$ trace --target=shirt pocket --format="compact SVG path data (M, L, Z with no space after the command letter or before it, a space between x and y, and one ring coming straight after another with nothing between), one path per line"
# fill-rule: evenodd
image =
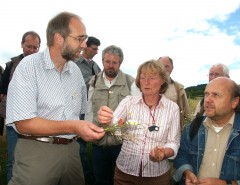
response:
M71 101L70 99L71 104L71 108L73 111L80 112L81 108L82 105L83 107L82 103L82 99L81 95L77 92L74 92L71 96Z
M188 159L190 160L190 164L194 165L192 166L197 166L198 162L197 159L198 161L198 155L200 155L202 154L202 151L197 151L199 150L198 144L197 146L195 143L191 143L188 150L188 155L189 155ZM200 152L200 154L198 153Z
M121 90L120 91L118 95L118 102L120 103L126 96L130 95L129 89L128 91L126 88L124 88Z

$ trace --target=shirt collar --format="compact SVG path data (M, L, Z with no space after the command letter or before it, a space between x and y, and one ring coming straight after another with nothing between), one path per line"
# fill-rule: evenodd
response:
M105 72L103 72L103 79L106 86L110 88L116 81L118 77L118 75L111 81L108 80L106 76Z
M158 105L156 106L159 107L163 107L167 105L167 101L168 101L166 97L162 94L161 93L161 98ZM142 93L138 95L133 96L135 97L135 102L133 102L137 104L138 103L145 104L144 100L143 99L143 94Z
M205 127L211 127L213 123L213 120L210 118L206 117L206 118L203 123ZM225 125L225 126L228 125L229 125L233 126L235 117L235 111L229 120Z
M93 59L87 59L81 55L79 60L81 63L84 62L90 63L92 60Z
M83 57L86 62L90 63L92 60L93 59L87 59Z
M42 58L44 58L45 68L46 69L50 70L51 69L55 69L55 66L50 56L49 48L46 48L43 52L44 57ZM63 68L62 73L67 71L71 72L71 66L68 64L73 61L69 61L65 63Z

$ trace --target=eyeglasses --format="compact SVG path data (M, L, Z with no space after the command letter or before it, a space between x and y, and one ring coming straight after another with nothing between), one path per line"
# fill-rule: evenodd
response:
M103 62L106 63L108 65L112 64L113 65L119 65L119 62L106 60L106 61Z
M29 45L25 44L25 47L30 50L32 49L36 51L40 50L38 49L40 48L32 45Z
M76 40L80 43L81 43L87 40L88 39L88 35L83 35L76 37L69 35L68 36L75 39Z
M94 51L98 51L99 49L98 48L88 47L90 48Z
M214 77L219 77L224 76L224 75L217 73L209 73L209 75L207 76L211 77L216 76Z

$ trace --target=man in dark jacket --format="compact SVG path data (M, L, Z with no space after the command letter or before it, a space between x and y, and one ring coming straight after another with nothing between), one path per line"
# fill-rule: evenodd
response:
M4 127L4 118L0 116L0 135L3 135ZM0 66L0 85L1 83L2 75L4 71L5 70L1 67L3 66ZM0 103L2 100L2 96L0 99Z
M239 161L240 155L240 137L239 133L240 129L240 113L235 109L239 106L240 92L240 87L232 80L226 77L219 77L209 82L205 90L204 107L206 117L203 121L194 137L190 139L191 132L190 125L186 126L183 133L180 145L180 148L174 162L176 169L173 179L179 182L182 178L181 184L209 184L213 185L240 184L240 165Z
M0 86L0 91L1 101L2 99L0 110L1 110L0 115L2 118L6 118L6 98L8 87L14 72L17 66L23 58L34 53L38 52L41 42L40 36L35 32L33 31L29 31L23 34L21 44L23 51L23 53L10 59L12 60L6 63L6 67L2 76L2 78ZM10 180L12 176L13 156L14 151L17 140L17 134L15 130L11 127L6 126L6 131L7 135L8 151L8 155L7 174L7 178L8 182Z

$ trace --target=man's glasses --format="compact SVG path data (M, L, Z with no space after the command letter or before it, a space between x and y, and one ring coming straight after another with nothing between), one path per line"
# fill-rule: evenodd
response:
M99 49L98 48L88 47L90 48L94 51L98 51Z
M81 43L87 40L88 39L88 35L83 35L76 37L69 35L68 36L75 39L76 40L80 43Z
M209 73L209 75L207 76L212 77L214 76L216 79L216 77L220 77L225 76L223 74L215 73Z
M29 45L25 44L25 47L30 50L32 49L36 51L40 50L38 49L40 48L32 45Z
M112 61L107 60L102 62L106 63L108 65L112 64L113 65L119 65L120 62Z

